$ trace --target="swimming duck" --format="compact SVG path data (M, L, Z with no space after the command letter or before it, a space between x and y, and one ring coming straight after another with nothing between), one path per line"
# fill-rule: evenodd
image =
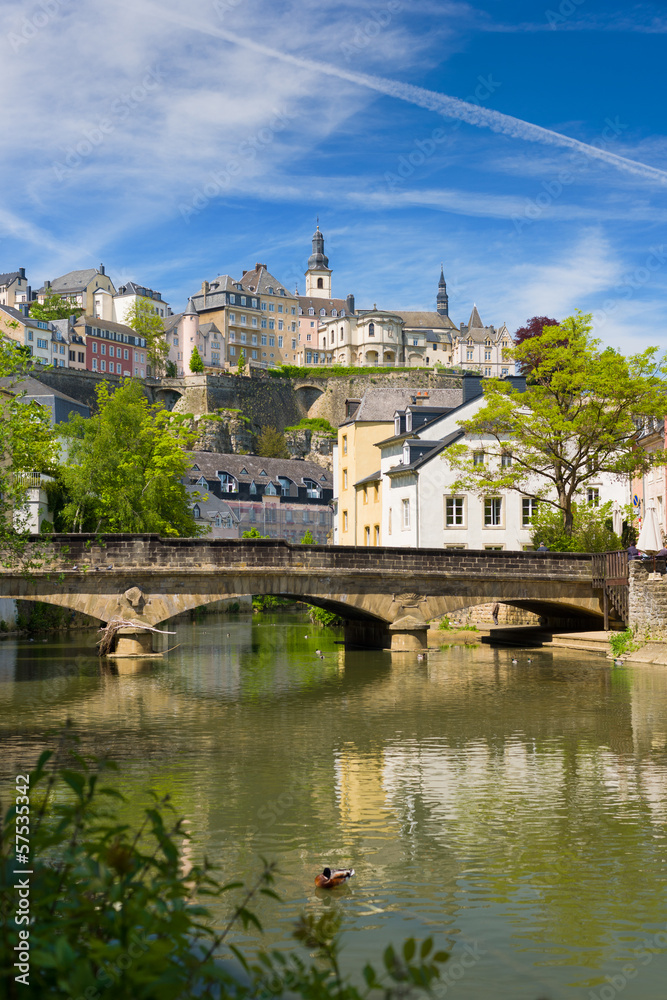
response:
M317 875L315 879L315 885L319 888L323 888L330 889L341 885L350 879L355 873L355 869L345 869L332 871L329 867L325 867L322 873Z

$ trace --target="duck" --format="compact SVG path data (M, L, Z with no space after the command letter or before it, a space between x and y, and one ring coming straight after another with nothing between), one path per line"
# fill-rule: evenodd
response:
M315 885L319 888L331 889L343 884L355 875L355 869L350 869L332 870L328 867L325 867L322 872L315 877Z
M518 661L516 658L513 658L511 661L512 664L515 665L519 662Z

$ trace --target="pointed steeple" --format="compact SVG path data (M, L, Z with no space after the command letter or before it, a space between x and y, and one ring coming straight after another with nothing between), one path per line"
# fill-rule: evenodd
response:
M484 329L484 325L481 320L476 304L474 304L472 312L469 321L468 325L468 329Z
M197 312L194 306L193 302L192 297L190 297L184 315L197 315Z
M308 261L308 270L318 270L324 268L328 268L329 261L324 252L324 238L319 229L319 223L312 238L312 253Z
M438 285L437 302L437 314L444 316L448 316L448 298L444 273L443 265L441 262L441 273Z
M308 260L308 268L305 273L306 279L306 296L311 297L331 299L331 271L328 258L324 252L324 237L319 228L319 220L312 238L312 253Z

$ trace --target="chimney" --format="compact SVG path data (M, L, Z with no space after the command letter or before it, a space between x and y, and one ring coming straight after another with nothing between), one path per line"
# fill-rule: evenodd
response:
M412 401L413 405L422 405L429 400L429 394L428 390L420 390L412 397Z
M20 267L19 270L19 276L21 279L25 279L26 277L25 267Z
M245 276L248 272L247 268L242 271L242 276Z
M464 403L483 395L483 390L482 386L483 378L481 375L466 372L461 377L463 396Z
M105 266L101 263L99 267L99 272L101 275L105 275Z
M51 281L49 280L45 280L44 284L45 290L51 289Z
M353 294L348 294L346 300L346 304L347 310L349 314L354 314L355 310L355 299Z

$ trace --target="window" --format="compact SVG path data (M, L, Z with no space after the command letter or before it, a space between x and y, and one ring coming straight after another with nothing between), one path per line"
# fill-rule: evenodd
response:
M343 488L345 491L348 487L348 471L347 469L343 469Z
M491 350L489 349L485 349L484 356L484 360L486 361L490 361L491 359Z
M78 363L85 363L85 354L82 352L77 352L78 358Z
M402 499L402 525L405 530L410 527L410 499Z
M129 360L129 351L126 349L125 348L123 352L124 360Z
M263 346L267 346L267 337L266 335L262 335L261 338L261 345Z
M343 455L347 455L347 441L348 443L347 435L343 435L342 438L342 451Z
M37 338L37 347L43 349L47 349L48 346L47 341L39 338Z
M102 371L106 371L106 361L102 360L104 361L101 361L101 369Z
M235 357L236 352L234 346L230 346L229 351L230 358L231 357Z
M109 348L109 356L114 357L115 355L115 351L114 347L110 345Z
M484 465L485 455L484 451L474 451L473 454L473 466L478 467Z
M267 329L267 320L263 318L261 321L261 328L263 329Z
M464 526L464 509L465 497L445 497L445 527L460 527Z
M600 500L600 493L599 488L595 487L588 487L587 490L587 503L598 507Z
M370 530L370 526L364 526L364 546L370 546L370 536L371 538Z
M498 527L502 526L502 498L498 497L488 497L484 499L484 523L485 527Z
M509 369L505 367L501 369L501 375L503 376L507 376L509 373Z
M93 358L92 361L92 369L93 371L97 371L97 358Z
M348 513L345 509L343 512L343 531L347 532L348 530Z
M231 475L224 472L219 472L218 475L221 485L222 492L234 493L238 492L238 485L236 479Z
M257 327L257 317L253 316L251 319L252 325L253 327Z
M269 329L274 330L275 328L275 320L271 319L270 319L268 323L268 327Z
M280 320L278 322L278 328L279 330L283 330L283 322L284 321Z
M279 304L278 307L278 312L281 313L283 312L283 308L282 304Z
M268 343L270 347L274 347L275 345L275 336L269 336L268 341Z
M420 345L419 344L418 338L413 338L412 343L412 345L416 347Z
M229 315L229 319L230 323L234 323L236 322L236 318L235 313L230 313Z
M236 298L234 294L230 294L229 299L229 300L231 304L235 304L236 300Z
M526 527L531 525L534 517L537 512L538 501L533 498L522 498L522 526Z
M488 377L492 376L491 375L491 369L490 367L486 367L484 370L484 375Z
M377 523L374 527L374 545L379 547L380 543L380 527Z
M364 486L363 491L363 503L365 506L368 502L368 490L367 486Z
M388 534L391 535L392 533L392 508L390 507L388 511Z
M472 361L474 357L474 353L472 349L467 349L466 354L466 360Z
M268 308L269 310L270 311L275 312L275 305L272 303L270 303Z
M258 358L258 354L257 350L252 350L251 355L252 353L252 360L257 360Z
M375 326L373 322L370 322L368 328L368 333L369 337L374 337L375 335Z
M261 309L264 311L268 310L267 309L267 304L264 302L262 302L261 305Z
M100 345L101 354L104 355L106 355L106 343L105 345L104 343Z
M296 338L292 338L291 344L292 348L292 350L296 350L297 343Z
M253 345L257 345L258 341L257 336L256 334L252 334L251 337L251 342Z
M501 456L501 467L506 468L512 466L512 457L511 453L503 453Z
M283 338L284 337L280 336L278 338L278 347L281 348L283 347Z
M200 509L198 505L195 505L193 509L193 516L198 520L201 516Z
M27 336L29 341L33 341L33 332L29 330Z

